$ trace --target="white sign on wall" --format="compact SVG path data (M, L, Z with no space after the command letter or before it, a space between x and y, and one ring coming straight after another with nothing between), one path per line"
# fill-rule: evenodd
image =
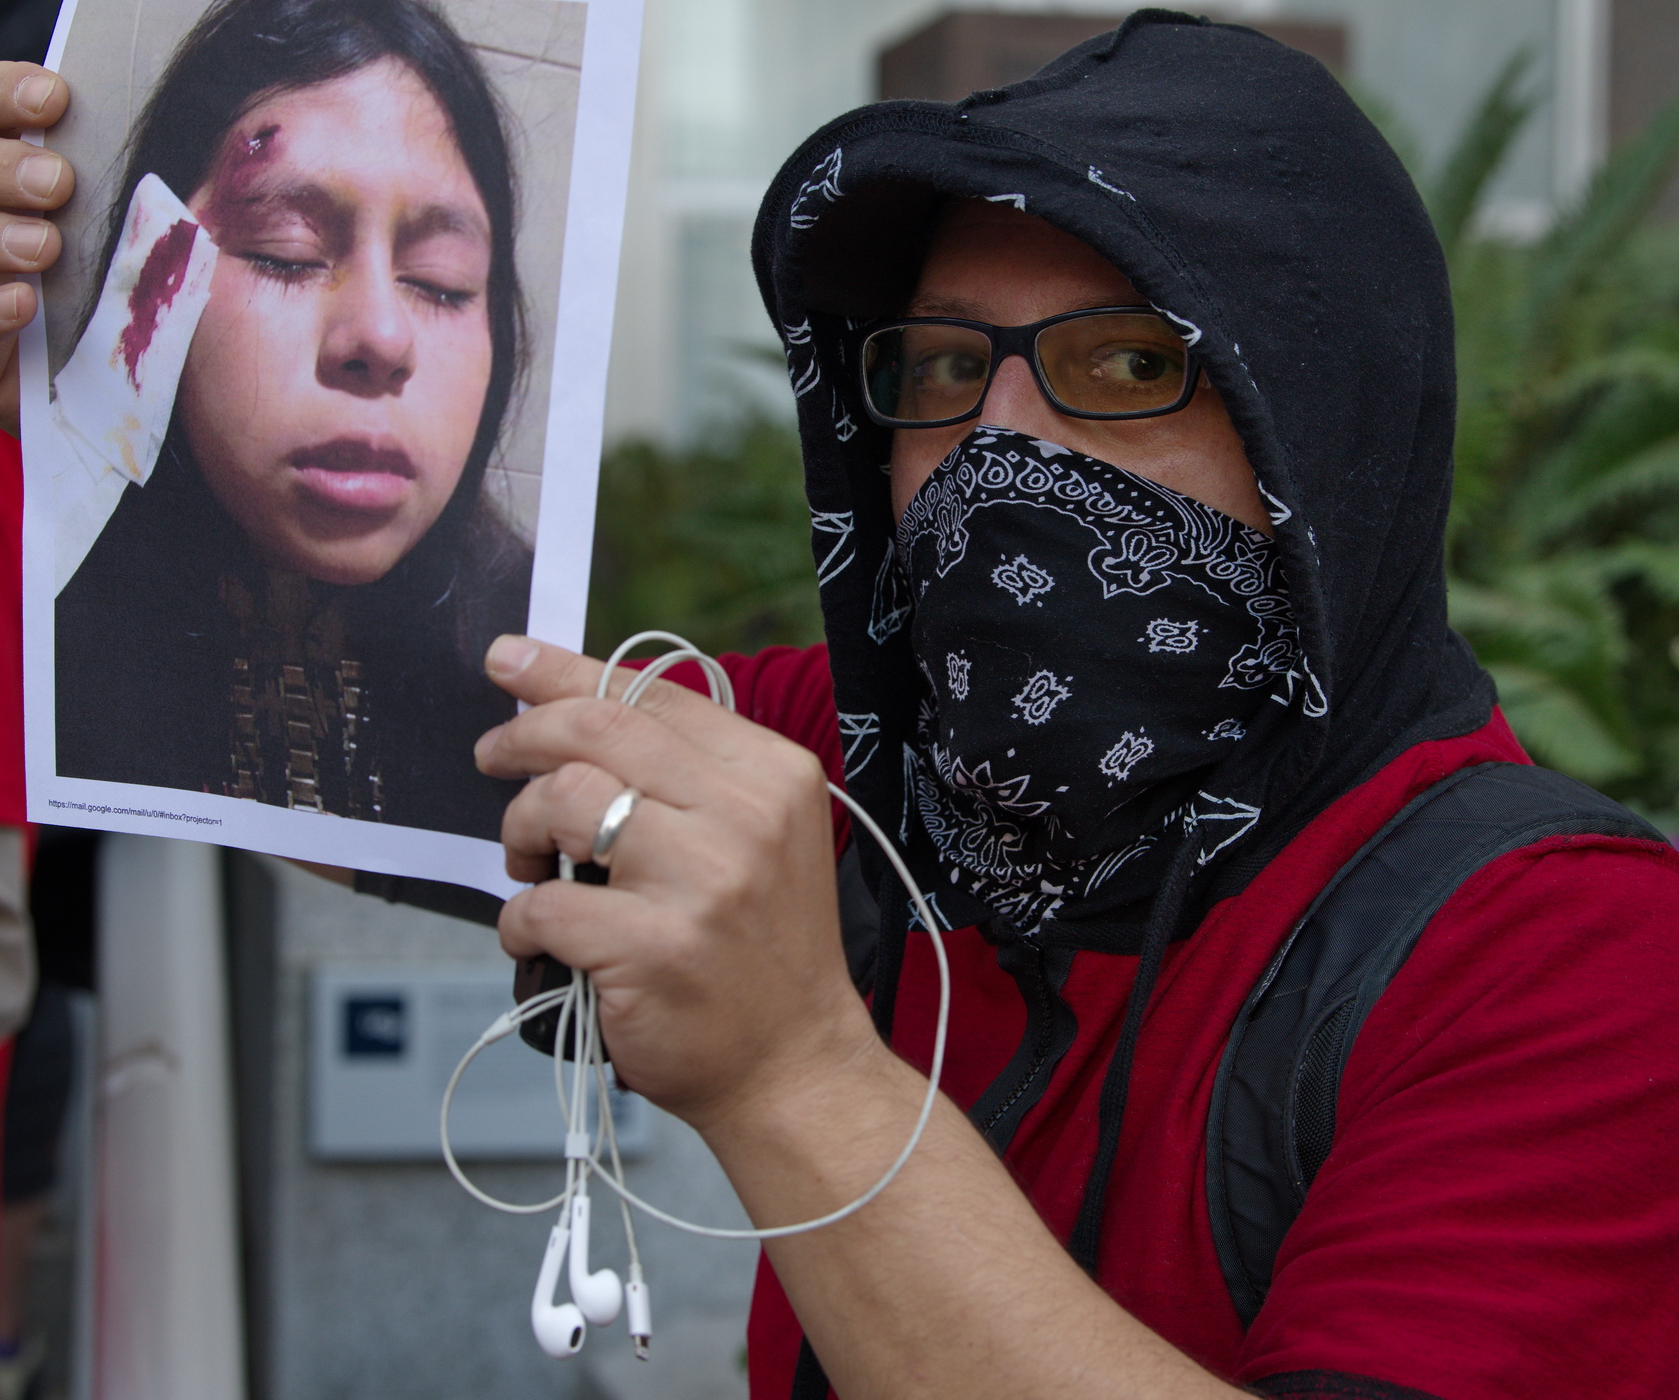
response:
M439 1110L444 1089L457 1063L485 1028L511 1005L512 965L391 963L317 968L311 988L309 1139L313 1155L328 1160L440 1160ZM563 1159L563 1125L556 1097L553 1060L531 1049L514 1034L486 1048L469 1067L456 1092L451 1113L451 1142L461 1159ZM620 1149L627 1156L641 1155L650 1145L653 1116L645 1099L613 1088L610 1098Z

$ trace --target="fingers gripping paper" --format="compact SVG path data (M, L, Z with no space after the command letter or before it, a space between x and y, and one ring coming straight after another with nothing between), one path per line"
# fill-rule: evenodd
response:
M52 421L71 451L60 454L52 485L57 526L54 593L63 590L92 547L130 482L143 487L151 475L169 425L178 385L195 329L209 299L218 250L190 212L156 175L147 174L136 187L98 304L74 354L56 377Z

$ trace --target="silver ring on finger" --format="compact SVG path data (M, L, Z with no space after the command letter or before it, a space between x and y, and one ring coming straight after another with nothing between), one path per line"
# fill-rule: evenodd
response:
M639 800L641 795L635 788L626 786L608 805L603 815L592 844L591 857L593 863L604 869L610 869L613 847Z

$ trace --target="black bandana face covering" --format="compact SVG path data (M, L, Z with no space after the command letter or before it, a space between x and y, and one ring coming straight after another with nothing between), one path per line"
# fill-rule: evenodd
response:
M898 547L914 601L913 648L932 693L922 707L912 766L916 803L949 885L995 910L1020 933L1031 934L1050 916L1068 918L1150 893L1174 844L1165 838L1174 823L1205 822L1220 815L1196 811L1197 778L1240 746L1298 655L1296 632L1271 539L1207 505L1122 469L1015 432L981 426L922 485L898 526ZM1252 824L1223 813L1232 841Z

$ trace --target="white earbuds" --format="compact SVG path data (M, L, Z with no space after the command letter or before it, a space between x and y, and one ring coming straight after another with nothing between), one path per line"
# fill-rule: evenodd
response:
M554 1298L562 1261L567 1254L568 1230L563 1224L556 1224L551 1231L531 1303L531 1321L534 1334L543 1351L557 1359L566 1359L576 1354L582 1347L586 1332L585 1316L575 1303L556 1304Z
M569 1284L573 1299L586 1321L598 1326L608 1325L617 1317L622 1303L623 1289L618 1275L609 1268L589 1273L590 1203L588 1195L581 1190L572 1200L570 1218Z

